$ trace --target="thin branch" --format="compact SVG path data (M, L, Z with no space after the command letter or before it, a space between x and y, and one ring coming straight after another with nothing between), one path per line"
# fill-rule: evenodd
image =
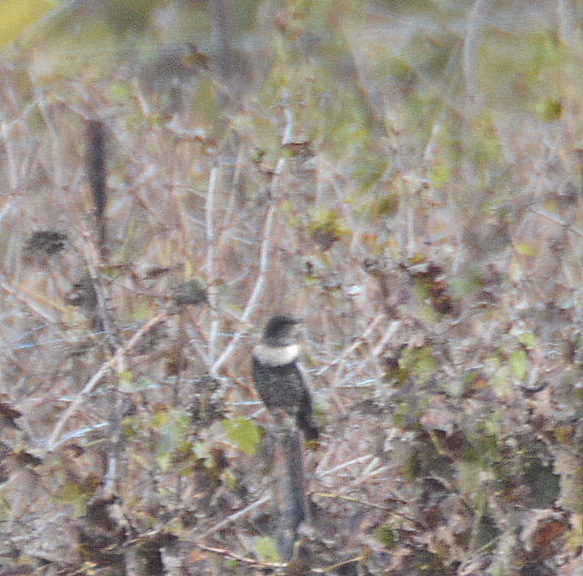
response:
M219 328L219 323L216 312L215 261L216 239L214 217L215 219L215 195L218 177L218 171L217 167L213 167L210 174L205 210L205 232L207 247L207 266L208 288L207 292L209 302L212 312L212 319L209 340L209 361L212 363L215 359L216 344Z
M327 476L336 473L336 472L354 465L369 462L376 457L370 454L367 454L342 463L338 465L333 468L323 471L319 472L320 477Z
M360 498L354 497L331 493L326 493L316 492L313 496L324 498L335 499L352 502L360 504L364 506L384 511L391 515L395 516L411 523L422 529L426 529L426 526L421 522L411 517L396 511L386 506L374 503ZM391 496L384 501L390 500L396 503L407 504L407 502L399 498L396 498Z
M80 408L82 404L88 396L96 387L107 373L112 370L114 365L118 365L126 354L133 349L138 342L149 332L156 326L165 320L170 314L166 310L156 315L147 322L134 334L130 340L116 350L111 359L103 363L96 373L89 380L72 403L62 415L50 435L45 448L45 452L48 453L55 449L59 443L58 440L64 427L68 421Z
M202 550L235 560L252 567L258 568L271 571L276 570L287 569L286 573L295 574L293 563L269 562L263 562L251 557L242 556L224 548L209 546L196 542L193 544ZM336 564L331 567L321 568L309 567L309 574L323 574L330 573L328 569L339 567L362 559L361 555Z
M340 371L348 356L363 344L366 343L367 339L372 332L381 321L386 318L386 314L382 313L374 318L366 328L361 336L355 340L352 344L344 349L340 355L339 355L316 372L316 376L320 376L336 365L340 365L338 369Z
M403 322L400 320L396 320L391 322L389 326L385 332L383 336L375 345L373 349L373 355L377 356L381 353L385 346L388 341L394 336L401 326Z
M271 236L277 205L271 201L266 214L265 221L262 237L259 262L259 270L256 282L254 288L240 319L241 323L246 323L254 310L261 294L267 273L270 257L271 242L272 238ZM218 372L234 351L239 341L244 334L244 330L239 330L233 337L222 353L210 368L210 374L215 377L218 377Z
M265 218L260 251L258 275L252 292L248 300L240 320L243 325L247 323L257 305L265 283L270 259L272 240L272 231L279 199L279 183L288 160L283 156L278 159L271 183L271 196ZM238 330L220 356L211 367L209 373L216 378L220 369L234 351L244 334L244 330ZM292 141L294 118L289 106L285 104L284 111L286 125L282 139L283 144Z
M230 515L210 528L201 535L200 538L205 538L229 525L233 522L246 515L252 510L265 504L271 500L271 496L266 493L263 497L240 510Z
M4 281L3 276L0 279L0 288L15 298L19 302L27 307L37 315L42 318L48 323L52 325L57 325L57 319L43 310L34 303L26 299L14 288ZM55 304L46 298L42 298L43 301L50 304L55 308L59 309ZM19 288L22 292L26 293L25 288Z
M5 166L8 168L4 170L8 173L8 178L11 192L18 190L19 184L18 172L16 159L17 155L14 149L15 148L11 130L8 122L2 121L0 124L0 134L4 143L4 147L6 154L6 159Z
M256 559L257 558L242 556L224 548L221 548L209 546L199 543L195 543L196 546L202 550L235 560L251 567L258 567L266 569L275 570L284 568L288 565L284 563L261 562Z
M536 208L530 208L530 212L531 212L540 216L567 229L571 233L579 237L583 237L583 231L580 230L572 226L567 222L559 218L541 210Z
M463 44L461 63L467 90L470 97L475 97L479 92L476 87L476 80L475 63L476 53L479 47L478 42L484 27L484 17L491 3L489 0L477 0L470 11L467 21L466 32Z

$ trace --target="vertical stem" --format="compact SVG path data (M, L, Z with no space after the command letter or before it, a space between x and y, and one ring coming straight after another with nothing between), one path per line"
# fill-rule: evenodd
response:
M207 256L208 298L211 309L212 319L209 341L209 362L214 362L219 323L216 312L215 264L216 256L215 213L215 195L218 177L218 170L216 166L211 170L205 208L205 232L207 248Z
M106 171L105 128L102 122L98 121L89 121L87 125L87 171L94 203L97 232L98 246L101 258L105 261L106 253L106 230L105 211L107 202Z

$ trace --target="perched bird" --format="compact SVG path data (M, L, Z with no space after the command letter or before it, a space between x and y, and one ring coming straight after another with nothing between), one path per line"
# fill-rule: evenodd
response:
M256 389L263 402L271 412L276 413L280 410L289 415L295 417L298 428L302 430L307 440L314 440L318 438L319 434L313 422L313 412L311 395L297 364L300 348L294 338L294 326L303 321L288 315L276 315L269 319L264 331L262 341L253 348L252 373Z

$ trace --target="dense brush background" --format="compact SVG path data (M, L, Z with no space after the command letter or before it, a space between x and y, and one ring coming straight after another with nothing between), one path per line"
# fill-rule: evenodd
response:
M583 573L583 382L582 283L583 275L582 132L583 82L582 5L580 0L370 0L1 0L0 117L0 351L0 574L175 575L264 573L417 576L573 576ZM270 313L285 310L303 316L304 363L314 394L322 442L305 456L313 512L294 564L281 565L273 537L279 511L271 420L251 388L248 353ZM107 251L100 248L86 165L89 120L102 122L107 140Z

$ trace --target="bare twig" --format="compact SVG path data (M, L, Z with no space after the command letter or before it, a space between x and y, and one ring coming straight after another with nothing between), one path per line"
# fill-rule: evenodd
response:
M0 134L3 140L6 158L5 164L7 168L6 171L8 175L11 190L17 190L19 179L17 175L18 173L16 159L15 147L13 141L11 132L12 132L8 122L2 121L0 124Z
M241 323L245 325L251 316L258 302L264 286L270 260L270 254L272 242L272 230L278 205L280 180L287 162L286 158L282 156L278 160L271 183L271 195L266 214L263 228L259 260L259 266L257 278L254 287L240 318ZM237 332L211 367L209 373L216 378L220 369L237 347L238 343L245 333L243 329ZM282 140L284 144L292 141L293 129L293 116L287 104L284 108L284 115L286 119L286 126Z
M211 170L205 208L205 220L206 228L205 232L207 247L207 267L208 287L207 291L208 299L212 312L212 319L209 340L209 361L214 363L219 324L216 312L215 262L216 239L215 230L215 197L218 175L218 170L216 166Z
M372 454L367 454L348 461L344 462L333 468L320 472L320 476L324 477L335 473L338 471L356 464L368 463L375 458Z
M353 341L351 345L347 347L333 360L325 365L316 372L316 375L319 376L323 374L333 367L339 365L338 371L343 366L348 356L361 346L365 342L372 332L381 321L386 318L386 314L382 313L374 318L369 324L360 337Z
M88 381L72 403L62 415L50 435L45 448L45 452L50 452L56 448L59 443L58 440L61 433L68 420L78 411L85 400L88 396L95 388L106 374L111 371L113 366L120 363L123 357L134 348L137 343L149 332L156 326L162 322L169 316L169 312L165 311L156 315L147 322L134 334L130 340L116 350L111 359L103 363L94 375Z
M196 546L202 550L223 556L251 566L273 569L278 569L285 568L287 564L283 563L271 563L261 562L254 558L242 556L224 548L221 548L209 546L199 543L195 543Z
M263 505L272 499L269 494L265 494L263 497L240 510L230 515L226 518L213 526L203 533L200 537L205 538L214 533L222 529L238 519L247 515L252 510Z
M259 270L256 282L254 288L240 319L242 323L246 323L254 310L256 306L264 285L270 259L271 239L271 235L276 209L276 204L271 202L267 211L262 236L259 263ZM244 330L239 330L232 338L219 357L210 368L210 374L216 378L220 369L234 351L238 343L244 334Z
M335 499L357 503L367 507L382 510L392 515L407 521L417 526L417 527L425 529L425 525L417 520L406 515L396 511L389 507L377 504L360 498L342 495L334 493L322 493L318 492L313 495L315 496L323 498ZM406 504L406 501L399 498L390 497L385 499L385 501L390 500L394 501L395 503Z
M536 208L530 208L530 211L534 214L536 214L546 219L567 229L571 233L579 237L583 237L583 231L580 230L574 227L567 222L555 216Z
M464 39L461 63L467 90L470 97L475 97L479 92L476 87L475 74L475 59L478 46L478 42L484 26L484 17L490 3L486 0L477 0L470 11L467 21L466 32Z
M58 130L53 119L53 115L45 97L41 89L37 85L36 90L38 111L45 123L51 136L52 169L54 181L57 188L61 188L64 184L63 169L63 164L60 160L61 142Z
M84 231L85 241L83 244L86 262L92 287L95 293L97 300L97 308L96 313L98 322L105 333L109 346L112 351L119 346L119 339L116 327L113 321L107 305L107 299L98 271L101 261L100 256L89 232Z
M34 303L27 299L14 288L7 283L3 278L0 278L0 288L12 296L18 301L27 307L44 320L52 325L57 324L57 319L43 310ZM49 303L53 307L57 307L55 303L45 298L42 299ZM26 290L20 289L24 292Z

